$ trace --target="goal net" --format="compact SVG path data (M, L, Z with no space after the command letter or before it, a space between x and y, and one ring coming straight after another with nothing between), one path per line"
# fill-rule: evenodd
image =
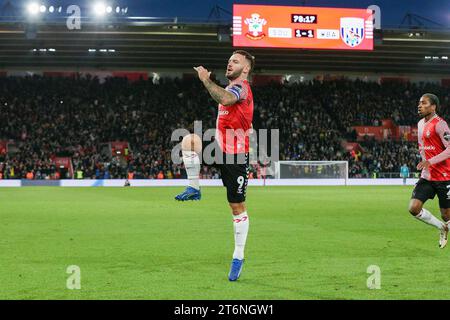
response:
M342 184L348 185L348 161L278 161L276 167L275 177L279 179L325 179L342 180Z

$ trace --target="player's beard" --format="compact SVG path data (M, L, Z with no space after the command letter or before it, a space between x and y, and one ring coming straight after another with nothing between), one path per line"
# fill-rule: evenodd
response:
M231 81L232 81L236 79L241 75L243 70L242 69L240 70L236 70L229 74L228 75L228 70L227 73L225 74L227 78L228 79Z

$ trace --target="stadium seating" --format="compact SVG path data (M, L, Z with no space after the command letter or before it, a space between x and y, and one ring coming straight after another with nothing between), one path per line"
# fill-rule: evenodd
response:
M136 179L149 178L181 178L183 172L182 167L171 162L170 153L175 143L170 140L172 131L177 128L192 129L194 120L203 120L203 129L215 127L216 105L197 80L162 79L158 85L148 81L129 82L121 78L110 78L103 82L94 77L55 78L33 76L29 77L0 77L0 141L9 141L10 148L7 154L0 147L0 177L7 179L25 179L30 171L34 179L55 179L72 177L69 171L60 172L54 157L69 157L72 161L73 176L80 172L82 177L87 179L132 177ZM280 128L280 160L346 160L350 161L349 172L351 177L371 177L375 174L398 173L401 165L405 163L413 170L418 161L417 142L389 139L380 142L369 138L358 142L363 150L359 155L344 149L343 141L354 142L358 139L353 126L378 126L383 119L392 119L396 125L416 126L417 120L417 102L422 93L433 92L441 98L442 107L438 114L448 119L449 89L436 84L388 83L381 84L356 80L336 80L298 83L273 83L254 87L255 107L254 128ZM101 145L113 141L127 141L130 149L125 162L121 157L103 152ZM213 168L206 168L202 169L202 178L218 178L219 174Z

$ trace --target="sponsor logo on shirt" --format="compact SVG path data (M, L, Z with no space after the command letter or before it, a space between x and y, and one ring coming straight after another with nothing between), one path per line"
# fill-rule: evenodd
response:
M431 146L425 146L420 149L425 150L429 150L427 151L431 150L435 150L436 149L435 146L429 145Z
M230 112L226 110L223 110L219 111L219 116L226 115L230 114L228 113Z

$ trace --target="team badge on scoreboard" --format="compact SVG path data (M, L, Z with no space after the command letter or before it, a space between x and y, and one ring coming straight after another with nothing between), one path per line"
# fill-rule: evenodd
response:
M355 47L361 44L364 39L364 29L365 25L364 23L364 19L360 18L351 18L346 17L340 19L341 38L344 42L344 43L350 47Z
M245 34L247 35L245 36L253 40L258 40L262 39L266 36L263 32L263 26L267 24L267 20L263 18L262 19L258 13L253 13L250 18L245 19L245 24L248 25L249 32Z

